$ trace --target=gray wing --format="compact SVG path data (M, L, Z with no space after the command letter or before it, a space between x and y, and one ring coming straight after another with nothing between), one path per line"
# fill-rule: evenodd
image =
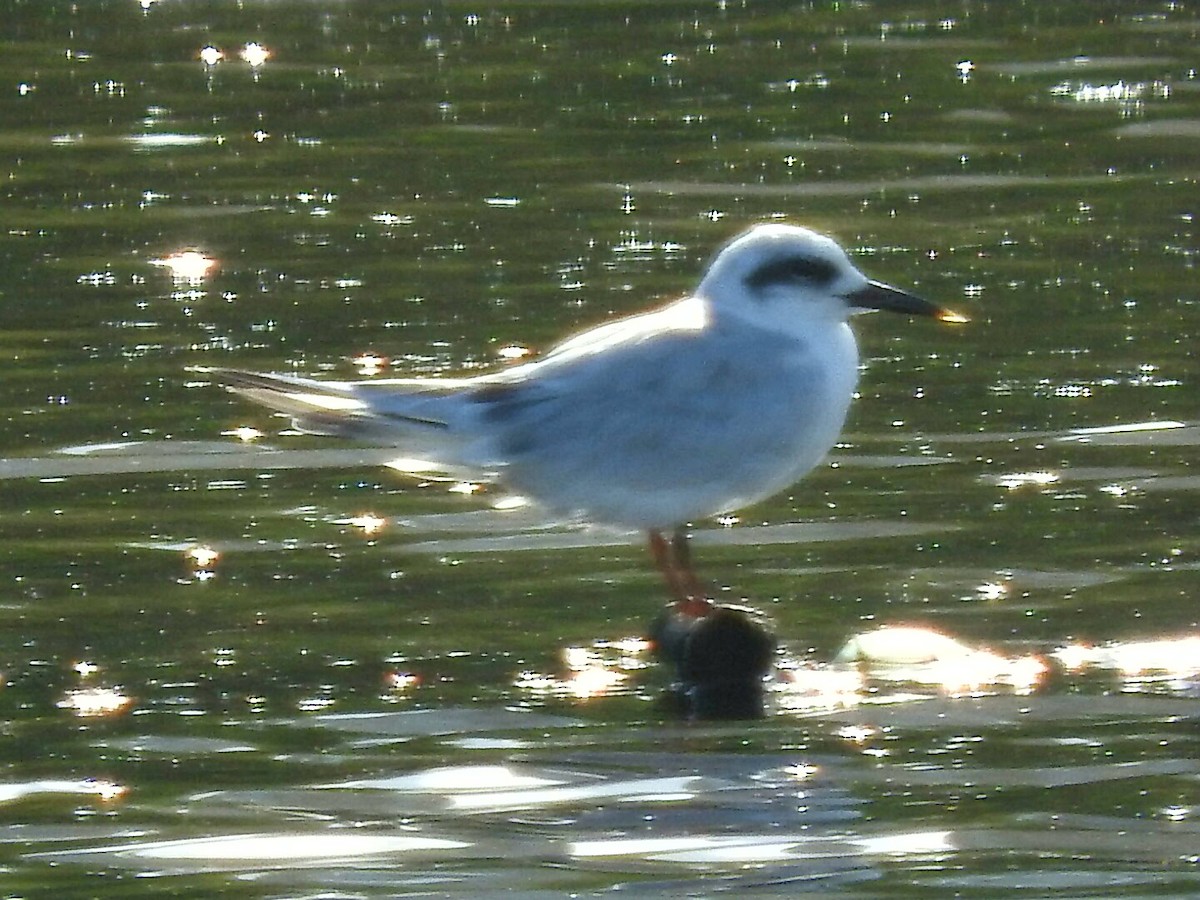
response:
M295 376L255 373L220 367L192 367L232 392L291 417L296 428L306 432L402 446L423 445L460 464L464 453L494 464L505 461L492 444L509 447L509 440L490 441L498 425L505 433L510 420L528 417L533 409L556 397L569 396L570 386L559 385L548 374L567 370L585 373L585 380L602 382L614 368L603 363L611 352L619 362L621 352L681 328L695 330L696 312L702 312L703 304L696 300L621 319L584 332L557 346L538 362L474 378L382 379L354 382L322 381Z
M667 486L683 495L729 480L727 472L735 467L748 485L757 484L758 476L746 460L748 448L766 466L791 452L789 446L770 447L780 441L780 422L805 421L813 399L795 385L818 386L823 374L816 370L796 377L806 355L795 340L739 322L723 322L720 328L656 329L652 317L621 322L581 336L540 360L495 374L469 379L419 379L360 382L329 382L224 369L205 370L215 381L248 398L292 416L301 429L398 447L403 455L502 477L517 489L565 511L592 510L620 522L618 506L629 506L629 495L662 493ZM626 494L607 511L596 499L610 489Z
M763 421L803 414L804 398L779 389L777 361L795 355L795 342L749 326L725 326L719 342L706 330L663 334L654 339L607 346L603 352L531 364L520 380L481 385L465 393L475 408L478 434L487 436L487 452L507 467L511 481L535 494L566 490L572 482L603 481L650 489L668 481L681 486L713 479L713 461L737 456L742 440L753 440Z

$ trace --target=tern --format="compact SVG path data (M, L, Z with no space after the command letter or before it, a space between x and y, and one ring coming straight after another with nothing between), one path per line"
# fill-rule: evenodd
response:
M298 429L396 447L399 454L493 479L560 515L648 532L651 552L678 604L702 615L710 600L691 567L685 528L690 522L733 512L782 491L818 465L837 440L857 385L859 358L850 320L859 311L886 310L953 323L968 321L963 315L867 277L832 238L792 224L767 223L751 227L717 251L692 294L650 311L611 321L567 339L536 360L477 376L331 381L208 367L198 369L226 388L293 418Z

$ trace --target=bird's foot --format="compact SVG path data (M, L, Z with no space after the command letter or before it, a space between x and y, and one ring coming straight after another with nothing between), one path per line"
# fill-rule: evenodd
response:
M705 596L690 596L676 600L671 606L671 614L688 619L700 619L710 615L718 608L713 600Z

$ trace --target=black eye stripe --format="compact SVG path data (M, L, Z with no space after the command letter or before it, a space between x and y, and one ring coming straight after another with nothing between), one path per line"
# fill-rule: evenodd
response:
M744 283L750 290L759 290L770 285L793 283L801 280L816 284L827 284L833 281L837 274L837 269L832 263L819 259L796 257L789 257L765 263L746 276Z

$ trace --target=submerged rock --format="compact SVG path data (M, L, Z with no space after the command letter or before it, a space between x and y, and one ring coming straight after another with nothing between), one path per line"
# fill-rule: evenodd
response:
M704 616L687 615L669 607L653 624L650 635L658 658L675 666L678 681L671 690L684 715L697 719L757 718L763 714L764 681L771 668L776 647L775 637L761 623L754 621L744 610L717 606Z

